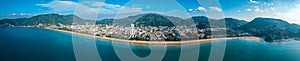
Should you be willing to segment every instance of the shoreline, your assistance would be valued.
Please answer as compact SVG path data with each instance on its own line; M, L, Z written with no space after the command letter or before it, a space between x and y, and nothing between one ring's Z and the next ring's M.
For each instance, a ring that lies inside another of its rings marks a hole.
M136 45L143 46L147 45L160 46L173 46L188 45L200 44L212 42L219 41L232 40L237 39L251 41L259 41L262 39L258 37L233 37L219 38L203 39L196 40L182 41L149 41L133 40L127 40L114 38L104 37L96 36L88 34L87 34L76 32L69 31L56 29L47 28L43 28L45 29L57 31L62 32L73 34L80 35L80 36L84 36L98 39L99 40L110 42L126 43L130 44L131 45Z

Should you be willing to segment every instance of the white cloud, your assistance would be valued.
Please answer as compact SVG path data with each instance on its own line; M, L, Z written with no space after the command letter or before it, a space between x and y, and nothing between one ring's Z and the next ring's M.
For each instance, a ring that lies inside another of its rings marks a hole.
M252 11L252 9L248 8L247 7L246 11Z
M187 13L186 10L183 9L181 10L176 9L167 11L145 11L147 10L143 11L142 9L147 9L147 7L149 8L152 6L123 6L116 4L110 4L103 2L83 2L77 3L79 2L65 1L54 1L44 4L35 4L38 6L51 8L49 9L52 9L45 13L53 13L64 14L67 12L72 12L66 14L74 14L74 13L80 17L86 19L95 19L96 15L99 15L97 19L111 18L115 18L117 19L135 15L145 13L156 13L164 15L174 16L178 17L185 18L189 17L189 14L185 14ZM195 9L189 9L189 11L205 11L207 10L203 7L199 7ZM141 8L142 7L144 8Z
M273 7L269 8L273 11L276 9Z
M250 4L250 8L249 6L250 9L246 9L246 11L252 11L258 13L262 13L275 11L274 5L275 7L274 2L262 2L264 1L259 2L256 0L250 0L250 3L256 3L254 4ZM253 10L250 10L251 9Z
M200 6L195 9L190 8L192 9L188 9L189 12L203 12L207 11L207 9L203 7Z
M254 4L260 3L254 0L249 0L250 3L256 3Z
M263 13L265 11L259 8L255 8L254 10L255 12L259 12Z
M212 10L214 11L221 12L222 10L223 9L216 7L209 7L211 11Z
M275 4L273 2L267 3L269 2L264 2L263 5L269 6L273 6Z
M299 19L300 15L300 4L297 4L293 9L292 7L289 11L288 9L287 12L281 13L279 14L290 22L300 24L300 17Z
M24 13L20 13L20 15L27 15Z
M287 1L289 2L278 0L266 1L265 2L258 0L249 0L253 2L251 3L246 6L239 7L240 10L241 8L243 13L243 10L246 11L245 14L230 14L230 16L235 17L242 19L244 19L250 21L254 19L254 18L261 17L275 18L282 19L289 22L289 23L293 23L300 24L300 4L298 0L296 1ZM253 3L257 2L256 4ZM261 3L257 3L258 2L260 2Z
M83 15L79 17L81 17L87 19L94 19L90 17L94 17L96 14L107 15L124 14L129 14L133 13L142 12L141 8L136 8L126 7L115 4L109 4L102 2L87 2L90 4L80 4L76 2L68 1L53 1L51 2L50 2L46 4L36 4L37 6L46 7L50 8L51 9L50 12L59 13L63 13L63 14L67 12L68 13L73 13L76 11L76 7L78 8L77 13L79 12L80 15ZM118 13L121 9L122 11L123 12Z
M0 16L2 17L0 19L6 19L4 18L9 19L23 18L28 18L36 15L29 13L12 13L10 14L1 14Z
M56 12L63 12L70 11L74 10L77 4L77 3L70 1L52 1L46 4L36 4L37 6L46 7L47 7L55 11Z
M189 12L191 12L195 9L188 9Z
M263 10L266 12L268 12L270 10L266 8L266 9Z
M100 7L103 5L105 5L105 3L101 2L95 2L91 4L91 6Z
M6 14L5 16L34 16L34 14L26 13L14 13L10 14Z
M274 5L273 1L272 3L269 3L269 5Z
M204 11L205 13L206 9L203 7L198 7L197 10L200 11Z

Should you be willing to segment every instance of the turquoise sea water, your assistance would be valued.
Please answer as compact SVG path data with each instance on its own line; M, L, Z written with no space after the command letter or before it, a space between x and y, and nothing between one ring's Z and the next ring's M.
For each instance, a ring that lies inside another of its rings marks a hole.
M72 34L65 33L56 31L39 28L0 28L0 61L74 61L76 60L73 48L72 39ZM227 42L226 50L223 61L300 61L300 42L296 41L277 43L254 42L252 41L233 40L229 41L218 41L221 42ZM102 61L121 61L116 55L111 42L107 42L98 40L96 42L98 52L101 57ZM171 47L167 47L166 55L164 56L163 61L178 61L180 54L180 46L175 46ZM211 47L211 43L207 43L205 44L186 46L187 47L200 46L199 61L207 61L209 56ZM131 46L136 55L141 56L139 57L144 57L148 56L150 52L149 47L145 46ZM91 38L85 37L79 37L86 40ZM116 46L116 48L125 48L120 46Z

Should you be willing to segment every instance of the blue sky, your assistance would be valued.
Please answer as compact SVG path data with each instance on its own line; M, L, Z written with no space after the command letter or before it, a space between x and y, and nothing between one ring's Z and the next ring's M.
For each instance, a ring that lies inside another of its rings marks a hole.
M143 13L156 13L184 18L187 18L193 16L202 16L209 15L208 13L214 12L215 13L221 13L226 17L231 17L245 20L249 21L257 17L267 17L283 19L291 23L295 23L300 24L300 0L216 0L217 2L200 2L203 4L199 4L200 1L194 0L104 0L91 0L87 1L73 0L0 0L1 7L0 15L0 19L7 18L16 18L29 17L41 14L56 13L63 15L72 14L76 14L84 18L88 19L95 18L92 16L96 16L98 20L99 19L110 18L122 18ZM214 16L211 17L214 18Z

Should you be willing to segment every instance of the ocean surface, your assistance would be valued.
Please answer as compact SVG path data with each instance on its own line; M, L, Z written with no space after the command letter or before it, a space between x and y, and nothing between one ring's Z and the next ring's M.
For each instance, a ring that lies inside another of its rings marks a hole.
M0 28L0 61L76 61L76 54L74 54L73 44L74 42L71 34L50 30L39 28ZM300 61L300 41L295 41L276 43L256 42L252 41L236 40L231 40L229 41L219 41L213 43L221 43L225 42L227 43L224 57L223 61ZM99 40L94 41L96 46L96 50L98 50L98 54L94 54L100 56L103 61L120 61L114 50L114 48L127 49L132 49L137 56L144 57L148 56L151 51L148 46L134 46L130 44L131 48L124 47L125 44L115 45L113 49L112 42L103 41ZM180 46L174 46L168 47L165 56L163 57L163 61L178 61L180 56L181 48ZM204 44L185 46L186 47L191 47L191 49L195 49L192 47L200 47L199 61L206 61L208 60L211 48L212 43L208 43ZM75 38L86 39L94 39L92 38L75 35L73 36L79 36ZM85 43L84 40L80 42ZM89 40L85 42L90 42Z

